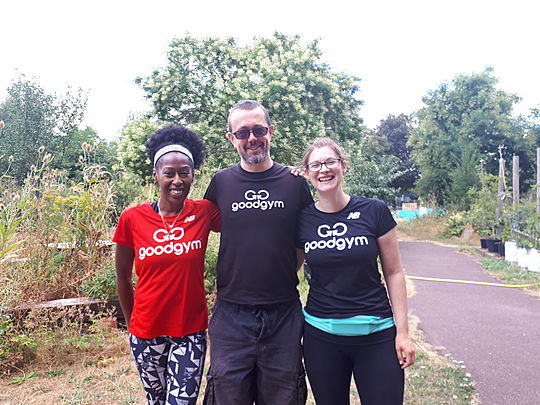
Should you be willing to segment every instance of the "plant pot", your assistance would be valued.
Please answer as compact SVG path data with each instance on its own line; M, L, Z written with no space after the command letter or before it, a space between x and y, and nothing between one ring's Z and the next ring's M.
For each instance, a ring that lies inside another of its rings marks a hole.
M508 241L506 242L505 243L505 249L504 247L505 253L505 260L511 262L517 262L517 251L518 247L517 246L517 242L513 241Z
M536 272L540 272L540 250L536 249L530 249L528 257L528 270Z
M494 245L496 245L498 254L503 257L505 256L505 246L504 242L499 242Z
M486 241L488 251L493 253L498 252L497 248L495 247L495 243L500 242L501 242L501 240L496 238L488 238Z
M518 266L522 267L523 268L528 269L528 256L529 252L528 249L518 247L517 252L517 260Z
M486 249L487 249L487 240L486 238L482 238L480 239L481 247L481 248Z

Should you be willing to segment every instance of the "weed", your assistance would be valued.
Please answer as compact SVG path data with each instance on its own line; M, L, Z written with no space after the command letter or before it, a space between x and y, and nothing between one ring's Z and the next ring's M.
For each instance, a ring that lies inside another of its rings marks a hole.
M45 375L53 377L57 377L65 374L66 372L66 370L64 369L56 369L58 370L53 370L45 371Z
M34 372L23 373L23 374L19 376L15 376L7 383L10 384L14 384L19 385L27 381L38 378L37 374Z

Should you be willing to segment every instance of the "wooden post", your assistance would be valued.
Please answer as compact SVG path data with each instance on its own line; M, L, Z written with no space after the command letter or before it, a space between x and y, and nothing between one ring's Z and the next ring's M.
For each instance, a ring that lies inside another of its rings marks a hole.
M514 206L519 205L519 199L520 195L519 190L519 156L514 154L513 159L513 165L512 169L513 175L513 181L512 185L513 189L513 204Z
M537 185L536 192L537 206L536 210L537 214L540 214L540 148L537 148L537 178L536 187Z
M498 185L497 202L496 217L497 223L503 213L504 186L505 164L502 154L503 145L499 145L499 156L500 154L499 163L499 170ZM497 225L495 228L495 234L500 237L501 231L500 226Z

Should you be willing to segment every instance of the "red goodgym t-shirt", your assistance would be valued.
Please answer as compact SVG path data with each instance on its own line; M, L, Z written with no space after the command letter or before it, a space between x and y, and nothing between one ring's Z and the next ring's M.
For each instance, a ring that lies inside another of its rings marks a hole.
M148 203L127 208L121 215L113 240L115 243L134 248L135 255L135 270L138 278L135 290L134 305L130 322L130 332L137 337L149 339L159 336L168 336L181 337L207 329L208 314L204 284L204 258L210 230L218 232L220 228L219 209L208 200L194 200L186 199L181 213L170 231L165 229L161 216L152 209ZM170 229L176 216L165 216L165 221Z

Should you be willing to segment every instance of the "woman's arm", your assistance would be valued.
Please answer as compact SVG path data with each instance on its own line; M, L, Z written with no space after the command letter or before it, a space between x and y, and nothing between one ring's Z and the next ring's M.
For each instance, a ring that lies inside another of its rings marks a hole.
M116 286L121 308L125 317L126 323L128 330L134 302L134 291L132 281L132 272L134 260L134 249L130 247L119 244L116 244L115 258L116 280Z
M395 228L377 239L379 247L383 273L385 278L389 296L393 311L397 330L396 343L396 350L398 359L403 369L412 365L415 361L415 349L409 335L408 322L408 318L407 295L404 272L401 263L398 242Z

